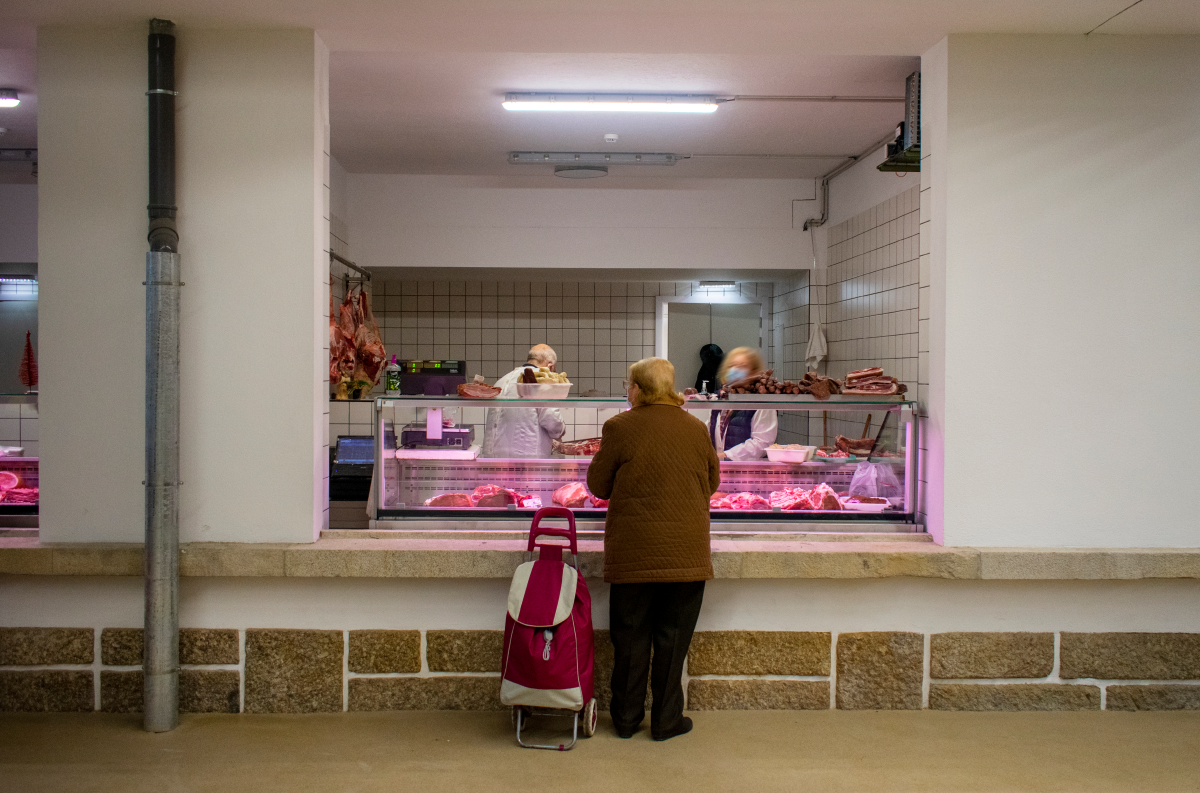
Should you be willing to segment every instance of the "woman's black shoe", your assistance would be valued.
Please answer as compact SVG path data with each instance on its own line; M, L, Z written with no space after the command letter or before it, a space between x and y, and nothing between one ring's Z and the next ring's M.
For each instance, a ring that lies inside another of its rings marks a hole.
M638 730L638 725L627 729L614 724L615 730L619 738L626 739L630 739Z
M691 731L693 726L692 720L688 717L683 717L679 727L672 731L661 734L652 734L652 739L656 741L664 741L677 736L685 734Z

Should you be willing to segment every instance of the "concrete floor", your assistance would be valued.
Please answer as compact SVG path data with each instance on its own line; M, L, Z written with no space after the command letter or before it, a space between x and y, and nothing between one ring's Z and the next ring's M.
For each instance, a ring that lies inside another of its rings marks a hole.
M188 715L173 733L153 735L140 731L140 716L97 714L0 714L0 791L235 792L496 790L649 791L1200 791L1200 713L1062 713L790 712L694 712L695 732L661 744L650 741L647 728L627 742L616 738L604 714L598 735L566 753L524 750L515 747L507 713L401 712L312 715Z

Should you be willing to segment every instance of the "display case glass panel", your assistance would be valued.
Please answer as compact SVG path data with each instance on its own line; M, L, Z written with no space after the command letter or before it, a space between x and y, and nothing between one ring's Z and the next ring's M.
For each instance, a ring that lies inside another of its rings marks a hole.
M539 506L561 503L575 510L581 519L602 521L607 507L586 491L587 469L600 438L605 419L628 407L621 398L513 399L474 400L457 397L385 397L376 401L376 459L374 488L378 520L528 520ZM722 480L718 495L710 502L713 522L798 523L914 523L918 441L915 403L894 397L875 398L787 396L757 397L742 396L724 400L686 402L684 408L708 424L712 411L775 411L778 427L775 446L761 460L721 462ZM487 432L503 410L557 410L565 431L548 456L483 457Z

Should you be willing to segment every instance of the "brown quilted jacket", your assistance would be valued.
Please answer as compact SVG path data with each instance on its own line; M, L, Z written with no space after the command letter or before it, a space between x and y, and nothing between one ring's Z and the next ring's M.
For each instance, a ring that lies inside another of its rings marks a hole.
M720 484L719 463L704 424L682 409L672 405L658 404L636 407L604 422L601 448L588 468L587 485L594 496L609 499L604 542L604 580L611 583L684 582L713 579L709 534L709 500Z

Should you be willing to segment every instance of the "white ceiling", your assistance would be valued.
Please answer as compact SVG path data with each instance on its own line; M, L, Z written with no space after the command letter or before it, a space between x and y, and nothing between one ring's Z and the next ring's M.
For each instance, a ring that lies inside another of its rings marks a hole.
M510 150L666 151L694 155L744 155L737 157L696 157L672 167L636 169L639 176L694 176L799 177L819 175L887 134L901 117L900 105L733 102L706 116L508 114L499 104L505 91L621 91L807 95L814 94L899 95L920 54L950 32L1052 33L1082 35L1131 4L1132 0L609 0L216 0L7 0L0 30L0 57L0 87L30 87L22 113L36 110L31 57L39 24L135 25L154 15L175 20L184 36L188 27L298 26L315 28L331 50L331 119L333 155L351 172L513 175L543 166L508 166L504 155ZM1103 25L1096 34L1200 34L1200 0L1143 0ZM0 146L23 145L28 123L0 110L0 125L16 129ZM830 159L756 159L761 155L833 155ZM601 141L608 131L621 135L615 147Z

